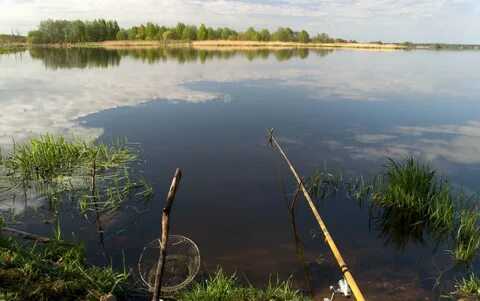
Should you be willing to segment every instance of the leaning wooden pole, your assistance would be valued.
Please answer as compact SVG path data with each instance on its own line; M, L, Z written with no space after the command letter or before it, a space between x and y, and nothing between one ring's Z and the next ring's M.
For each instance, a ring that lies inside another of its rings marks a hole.
M305 187L302 180L293 165L280 145L275 138L273 134L273 129L269 131L269 141L272 146L273 147L277 148L281 155L285 160L298 183L299 187L302 191L308 204L312 211L320 227L325 239L331 250L339 266L341 271L350 287L354 296L357 301L364 301L365 299L362 293L348 267L336 245L317 209L314 202L311 197L309 193Z
M155 278L155 282L152 301L156 301L160 300L162 282L164 271L165 265L165 261L167 254L167 249L166 249L168 241L169 225L169 216L182 175L181 170L177 168L174 176L168 193L165 207L163 208L161 226L162 224L162 229L161 236L159 258L157 264Z

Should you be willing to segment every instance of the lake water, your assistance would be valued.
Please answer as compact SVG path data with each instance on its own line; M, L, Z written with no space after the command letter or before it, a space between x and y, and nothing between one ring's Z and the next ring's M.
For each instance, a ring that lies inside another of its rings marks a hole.
M412 155L428 161L457 186L472 194L480 189L480 52L458 51L398 51L388 52L341 50L217 51L198 51L186 49L110 50L88 49L38 49L0 56L0 144L8 148L14 138L17 143L40 134L49 133L97 139L108 142L121 136L141 145L144 176L153 184L156 194L151 203L133 206L105 220L104 247L100 247L94 224L68 209L61 213L62 231L67 238L84 241L90 263L105 264L105 252L115 267L122 266L122 257L135 273L138 258L144 245L159 236L161 210L175 167L181 167L184 174L173 211L172 233L188 236L198 244L202 255L202 271L214 271L218 265L230 272L236 271L240 279L261 285L273 274L286 279L291 274L297 286L305 290L312 287L317 298L328 297L328 290L341 276L312 216L303 201L299 203L296 220L299 234L305 246L305 261L312 278L310 286L305 279L304 266L299 260L290 220L280 182L284 180L288 193L296 189L287 168L266 143L266 129L273 128L298 170L306 176L317 168L341 170L346 174L368 176L380 171L387 157L399 159ZM455 276L449 269L450 261L446 246L434 244L428 239L412 241L381 228L382 221L369 219L368 206L362 206L340 194L319 202L319 209L360 286L369 300L437 300L439 291L434 281L445 271L439 288L448 287ZM52 225L44 222L49 208L39 201L29 203L31 207L5 200L1 208L15 207L20 228L39 234L52 235Z

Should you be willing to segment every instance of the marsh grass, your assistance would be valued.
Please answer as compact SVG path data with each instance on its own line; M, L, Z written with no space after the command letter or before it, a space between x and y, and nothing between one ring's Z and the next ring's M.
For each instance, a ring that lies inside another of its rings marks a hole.
M317 169L313 173L306 181L305 185L310 194L317 199L322 200L327 198L331 196L341 189L343 182L344 182L342 173L338 172L329 171L325 169L321 170Z
M23 144L14 144L12 152L1 156L0 167L4 176L0 178L0 192L18 189L31 189L46 197L52 207L56 208L67 193L71 198L78 200L79 206L82 213L89 211L109 211L117 209L124 201L131 198L148 199L152 197L153 190L144 179L138 179L130 177L129 165L137 160L137 154L133 148L127 146L127 142L119 141L110 146L105 144L89 143L78 140L68 140L63 137L45 135L33 139Z
M469 298L475 298L471 300L479 300L480 298L480 278L472 272L471 274L455 283L455 291L451 294L458 297Z
M96 267L90 266L85 263L84 249L80 246L66 245L61 241L54 241L41 245L29 243L20 243L12 239L0 235L0 291L0 295L9 300L97 300L102 296L109 293L119 296L125 294L128 289L129 274L125 269L118 273L110 267Z
M268 301L272 300L293 301L305 301L310 300L302 295L301 292L293 288L291 281L283 281L278 280L274 281L270 280L267 286L263 289L259 289L252 286L244 286L240 285L235 275L227 275L220 269L204 282L197 283L189 290L179 294L178 300L187 301Z
M479 228L480 214L477 210L469 209L463 209L459 215L459 219L458 228L456 231L454 239L455 243L455 247L453 251L453 254L456 260L461 263L470 263L475 257L480 247L480 226Z
M102 171L118 167L136 159L136 155L122 144L118 143L113 146L108 146L104 144L98 144L88 143L81 141L69 141L62 137L58 137L50 135L45 135L38 138L33 138L27 143L13 146L13 152L5 157L1 161L7 170L13 175L17 175L23 180L35 180L52 181L60 177L70 176L74 175L84 169L89 169L95 159L98 170Z
M339 173L329 172L325 170L318 170L306 181L306 185L312 195L319 199L323 199L340 190L345 190L348 196L362 203L369 202L370 210L370 220L374 223L387 244L393 243L399 248L403 248L410 242L424 243L425 232L437 243L446 242L453 246L451 252L456 262L468 264L474 259L480 247L480 216L475 209L466 209L465 196L460 192L452 191L451 185L445 178L438 176L437 171L430 166L412 157L399 161L388 159L384 172L370 180L366 180L362 177L354 177L346 179Z
M372 200L375 205L384 208L393 208L399 210L404 210L413 213L417 218L414 224L423 224L434 233L440 234L446 233L452 229L454 224L454 213L455 215L454 200L448 182L436 175L436 171L427 164L423 164L413 158L409 158L400 162L389 159L382 184L373 188Z

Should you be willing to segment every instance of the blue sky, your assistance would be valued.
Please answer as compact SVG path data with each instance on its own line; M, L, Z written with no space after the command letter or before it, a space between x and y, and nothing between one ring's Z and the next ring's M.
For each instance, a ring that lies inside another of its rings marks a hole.
M228 26L241 30L251 26L274 29L280 26L289 26L295 29L307 29L310 33L326 32L334 36L363 41L383 40L388 41L396 41L470 43L480 43L480 0L294 0L119 0L0 0L0 32L18 31L24 33L36 26L40 20L51 18L76 19L109 18L117 19L123 27L150 21L170 25L179 21L198 24L202 22L214 26Z

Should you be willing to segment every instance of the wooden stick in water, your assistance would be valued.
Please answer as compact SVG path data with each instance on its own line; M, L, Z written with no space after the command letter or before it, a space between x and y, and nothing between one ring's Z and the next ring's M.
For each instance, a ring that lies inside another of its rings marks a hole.
M46 237L41 236L23 231L12 228L6 227L2 227L0 230L3 234L12 236L16 236L23 239L30 240L37 242L46 243L55 242L64 245L74 245L72 244L67 242L59 241Z
M155 283L152 301L156 301L160 300L161 289L163 276L165 265L165 260L167 255L167 251L166 249L168 241L169 223L169 216L182 175L181 170L177 168L174 176L167 196L166 205L163 210L162 215L162 222L161 220L162 228L160 246L160 250L159 259L157 263L155 278Z
M269 143L275 148L278 149L281 155L284 159L288 165L305 197L310 208L321 229L325 239L331 250L339 266L342 273L351 289L354 296L357 301L364 301L365 299L362 293L348 267L328 230L325 223L321 217L309 193L305 187L302 180L293 165L280 145L275 138L273 134L273 129L268 131L269 138L268 136Z

